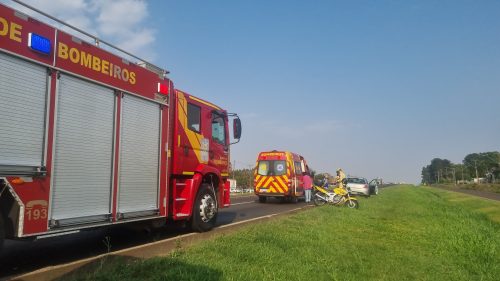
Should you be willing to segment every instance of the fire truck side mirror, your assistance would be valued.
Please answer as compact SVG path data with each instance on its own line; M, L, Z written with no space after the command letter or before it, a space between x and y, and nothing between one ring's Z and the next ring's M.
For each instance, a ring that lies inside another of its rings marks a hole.
M234 138L239 140L241 137L242 129L241 120L239 118L235 118L233 121L233 134Z

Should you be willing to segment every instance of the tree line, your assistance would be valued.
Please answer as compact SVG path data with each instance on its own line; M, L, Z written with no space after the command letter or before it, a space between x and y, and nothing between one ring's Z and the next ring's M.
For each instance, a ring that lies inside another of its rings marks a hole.
M477 178L487 182L500 182L500 152L496 151L491 152L474 153L466 155L462 162L463 163L456 164L447 159L433 158L430 164L422 168L421 176L423 184L448 183L464 183L473 182Z

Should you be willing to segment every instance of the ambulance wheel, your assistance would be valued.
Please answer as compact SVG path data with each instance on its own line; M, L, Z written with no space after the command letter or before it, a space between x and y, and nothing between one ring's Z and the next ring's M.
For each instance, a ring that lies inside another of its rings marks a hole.
M215 194L209 186L208 184L202 184L198 192L193 210L193 214L191 224L191 228L195 231L200 232L204 232L212 229L215 225L217 217L218 211Z
M266 203L267 199L267 197L263 196L259 196L259 202L262 203Z
M0 212L0 249L2 249L5 237L5 225L3 216Z

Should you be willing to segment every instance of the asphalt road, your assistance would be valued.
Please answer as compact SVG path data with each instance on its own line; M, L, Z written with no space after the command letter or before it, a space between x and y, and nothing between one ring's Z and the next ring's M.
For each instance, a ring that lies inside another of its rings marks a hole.
M44 267L66 263L98 255L110 251L114 251L173 237L190 232L180 226L172 225L148 232L143 228L133 228L122 225L107 229L84 231L74 234L50 238L46 238L35 241L15 241L7 240L0 255L0 279L10 276L30 272ZM225 225L258 217L285 212L305 205L305 202L293 203L285 203L272 199L264 204L258 202L257 197L252 194L233 197L231 207L220 210L217 222L217 226Z

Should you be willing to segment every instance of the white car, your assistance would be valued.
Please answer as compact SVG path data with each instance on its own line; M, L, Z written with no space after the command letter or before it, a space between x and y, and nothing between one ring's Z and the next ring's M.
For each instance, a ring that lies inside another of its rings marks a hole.
M366 178L356 177L350 177L348 178L347 179L347 190L352 194L358 194L366 196L370 196L370 188L368 182Z

